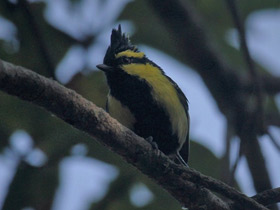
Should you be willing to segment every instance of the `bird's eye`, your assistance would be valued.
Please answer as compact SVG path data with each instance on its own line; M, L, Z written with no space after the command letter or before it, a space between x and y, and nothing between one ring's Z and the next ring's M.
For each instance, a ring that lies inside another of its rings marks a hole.
M123 57L122 62L125 64L129 64L131 62L130 58L126 57Z

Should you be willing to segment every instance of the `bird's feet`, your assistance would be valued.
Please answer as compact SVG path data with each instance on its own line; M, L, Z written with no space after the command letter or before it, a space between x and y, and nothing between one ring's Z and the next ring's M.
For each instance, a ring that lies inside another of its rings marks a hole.
M157 149L158 151L158 146L156 142L154 140L153 142L153 137L151 136L147 137L146 139L151 145L153 149Z
M154 140L153 142L153 137L151 136L147 137L146 139L151 145L153 149L157 151L157 155L160 155L160 151L156 142Z

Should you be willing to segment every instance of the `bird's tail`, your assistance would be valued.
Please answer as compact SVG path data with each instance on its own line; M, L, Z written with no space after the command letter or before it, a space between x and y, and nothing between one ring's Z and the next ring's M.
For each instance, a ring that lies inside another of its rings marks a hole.
M179 153L180 152L177 152L176 157L177 159L180 163L188 168L189 168L188 164L186 163Z

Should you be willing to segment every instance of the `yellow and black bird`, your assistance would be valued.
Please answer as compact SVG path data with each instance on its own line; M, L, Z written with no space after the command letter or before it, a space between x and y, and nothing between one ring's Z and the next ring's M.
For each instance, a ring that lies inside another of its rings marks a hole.
M144 53L139 51L121 31L120 24L117 30L113 28L111 36L111 43L106 52L103 63L96 66L101 70L105 72L110 91L108 95L106 108L110 115L115 118L121 123L132 130L140 136L153 141L162 152L171 157L176 157L179 161L187 166L189 145L189 126L190 124L188 110L188 101L184 94L178 86L172 79L165 75L164 71L157 65L146 57ZM185 152L184 159L180 156L179 152L184 144Z

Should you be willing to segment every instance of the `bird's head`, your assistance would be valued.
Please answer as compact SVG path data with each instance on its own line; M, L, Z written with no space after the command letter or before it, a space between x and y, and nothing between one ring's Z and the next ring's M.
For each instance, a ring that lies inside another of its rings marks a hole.
M146 59L146 57L144 53L143 52L139 52L136 46L132 45L128 37L123 33L122 34L121 25L119 25L117 30L115 29L112 30L111 38L111 42L110 45L107 50L103 61L103 64L97 65L98 68L103 71L107 74L113 71L116 71L121 70L122 65L128 65L132 63L145 63Z

